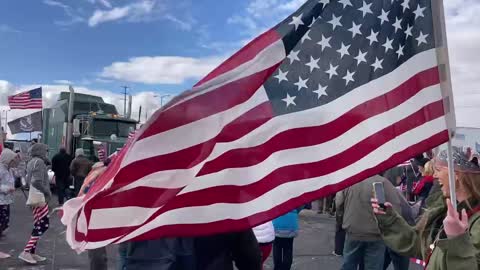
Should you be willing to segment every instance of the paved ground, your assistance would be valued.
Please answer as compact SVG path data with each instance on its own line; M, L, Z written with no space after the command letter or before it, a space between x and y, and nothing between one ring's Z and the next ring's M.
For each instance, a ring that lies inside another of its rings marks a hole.
M20 269L23 270L61 270L88 269L88 260L86 254L78 255L68 247L63 235L64 228L56 216L51 217L51 228L40 241L38 247L38 253L48 257L48 261L33 267L26 265L18 260L16 256L20 253L29 237L31 230L31 214L25 206L25 199L21 192L17 192L15 205L13 204L10 228L6 236L0 239L0 250L12 254L12 258L0 261L0 270ZM294 243L294 265L291 269L298 270L309 270L314 269L331 270L340 269L341 258L332 256L334 231L334 219L321 215L316 214L312 211L303 211L301 217L301 230L299 236ZM115 269L115 257L116 251L114 247L109 249L109 257L110 269ZM266 269L273 269L271 260L267 261ZM410 269L417 270L422 268L412 267Z

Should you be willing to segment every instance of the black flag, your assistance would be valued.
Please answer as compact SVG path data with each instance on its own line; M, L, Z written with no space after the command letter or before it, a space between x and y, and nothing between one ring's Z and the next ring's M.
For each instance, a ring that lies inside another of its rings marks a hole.
M12 134L23 133L27 133L31 132L42 131L42 115L41 111L28 115L17 119L16 119L12 121L8 122L8 125Z

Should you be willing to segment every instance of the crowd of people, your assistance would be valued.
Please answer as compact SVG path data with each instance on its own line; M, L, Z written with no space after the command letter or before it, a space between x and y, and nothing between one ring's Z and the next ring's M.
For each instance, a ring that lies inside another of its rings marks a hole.
M33 265L46 260L46 257L38 255L36 251L39 240L47 231L50 225L49 217L52 195L51 183L48 174L48 168L51 168L55 174L56 183L55 188L58 198L59 207L63 204L66 197L71 198L78 195L85 178L90 171L93 163L86 158L82 149L78 149L73 160L66 152L64 148L60 149L59 153L54 156L51 162L48 158L48 146L32 140L32 144L28 151L28 157L24 158L18 150L13 150L6 147L2 149L0 156L0 236L6 233L10 222L10 206L14 201L14 193L17 187L29 191L26 195L26 205L32 210L33 222L32 231L24 249L18 256L20 260ZM12 255L0 251L0 259L8 258Z
M396 167L369 178L338 193L329 199L333 207L327 211L336 218L335 249L333 255L342 256L342 270L385 270L392 264L395 270L408 270L411 258L422 259L429 269L478 269L480 254L480 170L478 159L473 159L459 148L454 148L453 156L457 198L459 211L455 211L450 198L447 164L447 154L443 152L433 159L422 156L417 157L406 166ZM299 214L308 205L291 211L271 221L245 231L200 237L184 238L171 238L123 243L118 246L119 270L142 269L175 270L179 269L212 270L226 270L230 269L249 270L262 269L267 258L273 254L274 270L290 270L292 265L294 240L299 232ZM27 206L31 208L33 219L33 229L24 249L17 258L31 265L47 260L36 252L37 243L49 228L49 205L53 205L50 183L47 172L49 165L55 174L56 191L60 207L69 198L86 194L93 183L109 166L110 158L104 158L96 163L88 159L82 149L76 149L74 158L70 157L63 148L49 161L47 157L48 147L40 143L33 143L29 150L29 158L23 162L18 152L5 148L0 155L0 235L5 234L9 226L10 206L14 201L14 192L19 185L28 187ZM88 251L91 269L108 269L106 247ZM379 204L372 192L373 185L379 183L383 186L386 204ZM0 259L9 258L10 254L0 252Z

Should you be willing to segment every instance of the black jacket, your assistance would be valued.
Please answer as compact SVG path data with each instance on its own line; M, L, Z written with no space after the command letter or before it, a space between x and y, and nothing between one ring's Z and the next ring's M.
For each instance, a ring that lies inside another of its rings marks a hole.
M215 235L214 236L202 237L195 239L196 270L233 270L233 261L238 270L262 270L262 256L258 243L252 229L241 232Z
M156 240L134 242L130 242L127 247L126 270L132 270L137 269L148 270L233 270L233 261L238 270L262 270L261 251L252 230L248 230L244 232L223 234L205 237L193 238L167 238Z
M69 168L72 160L71 156L66 153L64 153L60 152L55 155L52 160L52 170L55 174L58 180L59 179L63 179L68 178L70 174L70 170Z
M184 270L195 269L194 250L194 243L193 239L187 238L164 238L164 239L133 242L127 243L126 270Z

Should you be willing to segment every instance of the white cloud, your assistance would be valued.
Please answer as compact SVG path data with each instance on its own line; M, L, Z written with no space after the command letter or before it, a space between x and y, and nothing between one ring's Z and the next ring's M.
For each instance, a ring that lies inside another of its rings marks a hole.
M457 122L457 126L480 127L480 106L480 76L480 68L478 64L480 61L480 54L478 54L478 44L480 44L480 17L476 14L480 14L480 3L476 0L450 0L444 1L445 7L447 30L447 35L449 46L450 61Z
M220 64L223 59L222 57L213 57L199 58L172 56L158 56L156 57L138 57L132 58L127 62L115 62L104 68L101 77L109 79L114 79L123 81L150 84L180 84L189 79L198 79L204 76Z
M112 8L112 4L107 0L99 0L99 2L103 5L108 8Z
M73 85L73 82L68 80L54 80L53 82L57 84L60 84Z
M122 7L118 7L108 10L95 10L93 14L88 21L89 26L94 27L102 23L119 20L125 18L131 21L141 21L144 17L148 15L152 12L155 5L155 1L144 0L140 2L130 4Z
M78 23L85 21L85 19L77 13L74 9L67 5L61 2L53 0L44 0L43 3L50 6L55 7L57 7L63 9L65 14L68 18L68 20L56 20L53 22L57 25L65 27L73 24Z
M183 19L183 20L176 17L170 14L166 14L164 17L165 19L170 21L176 24L183 30L188 31L192 30L194 23L195 25L195 21L193 18Z
M4 24L0 24L0 34L1 32L6 33L20 33L22 32L8 25Z

